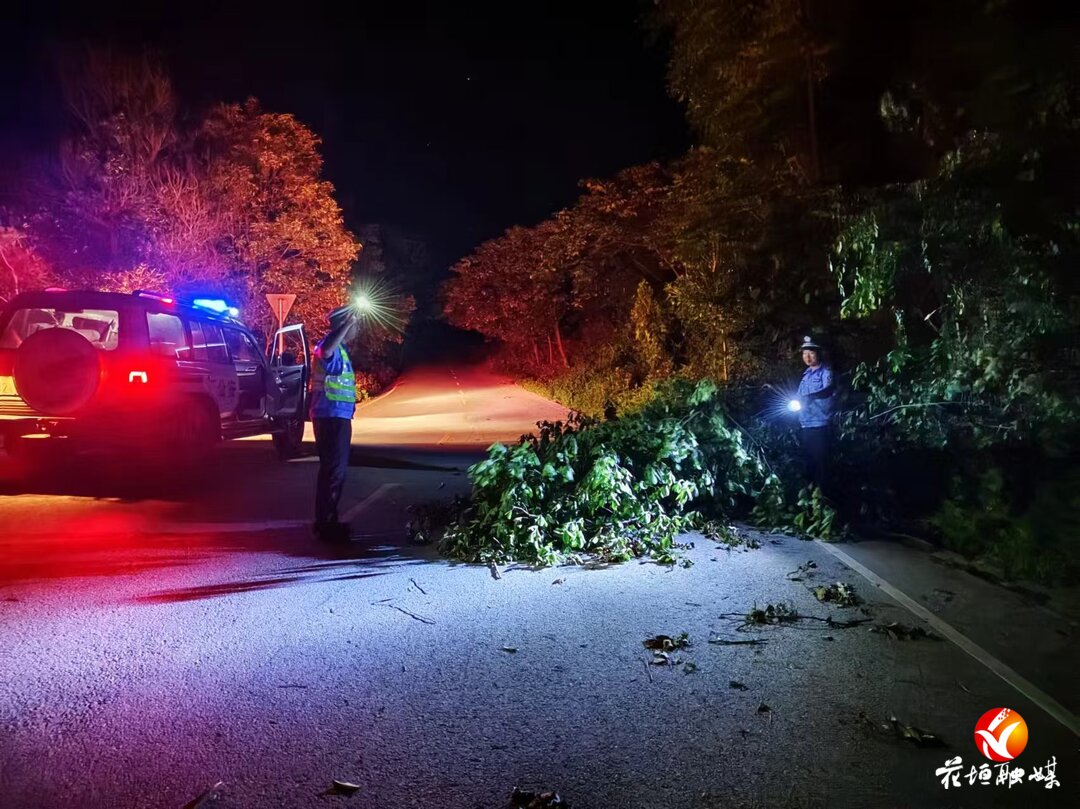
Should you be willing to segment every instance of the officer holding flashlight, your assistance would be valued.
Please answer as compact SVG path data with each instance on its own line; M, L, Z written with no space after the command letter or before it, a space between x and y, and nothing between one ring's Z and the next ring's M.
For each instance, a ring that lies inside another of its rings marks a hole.
M798 413L800 425L800 438L807 478L811 484L825 490L827 480L830 436L830 425L833 409L835 388L831 368L822 362L822 347L810 336L805 336L800 348L806 368L800 381L796 399L792 400L789 408Z
M315 349L310 413L320 462L317 481L314 531L315 537L328 542L348 542L349 526L339 522L338 505L347 475L352 433L352 421L356 405L355 376L345 344L355 337L358 323L356 307L346 305L329 314L330 331Z

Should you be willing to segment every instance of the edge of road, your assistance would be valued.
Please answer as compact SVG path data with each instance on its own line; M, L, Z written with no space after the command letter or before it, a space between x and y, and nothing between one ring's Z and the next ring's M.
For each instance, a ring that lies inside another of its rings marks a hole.
M1080 719L1061 703L963 633L919 603L904 591L832 543L819 540L813 541L847 567L860 575L918 618L925 622L939 634L976 660L1074 734L1080 738Z

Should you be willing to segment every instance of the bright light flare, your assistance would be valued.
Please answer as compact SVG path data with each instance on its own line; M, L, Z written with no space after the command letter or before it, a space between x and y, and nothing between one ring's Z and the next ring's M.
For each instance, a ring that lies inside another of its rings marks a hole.
M803 403L794 386L778 386L769 384L764 387L770 390L763 403L762 409L758 412L757 417L762 418L769 422L788 420L795 414L800 413L803 409Z
M359 320L368 324L374 324L392 332L402 332L405 322L405 317L400 304L400 298L386 281L379 279L366 278L357 280L353 286L352 304Z

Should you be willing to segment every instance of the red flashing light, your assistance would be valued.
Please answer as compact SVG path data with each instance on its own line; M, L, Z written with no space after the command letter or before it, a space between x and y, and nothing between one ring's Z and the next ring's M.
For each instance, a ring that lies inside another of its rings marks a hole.
M148 375L147 371L133 370L128 373L128 382L131 383L140 382L143 384L148 384Z
M165 296L141 290L134 292L133 294L137 297L158 301L165 304L175 304L175 299L170 296Z

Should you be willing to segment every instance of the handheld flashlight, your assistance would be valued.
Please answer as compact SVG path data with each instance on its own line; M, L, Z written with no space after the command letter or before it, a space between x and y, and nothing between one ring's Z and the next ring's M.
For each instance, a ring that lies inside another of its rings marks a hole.
M788 402L788 409L792 412L797 412L801 411L802 407L801 402L797 399L793 399Z
M373 307L373 301L365 294L362 293L355 296L353 300L353 305L358 313L363 314L370 312Z

